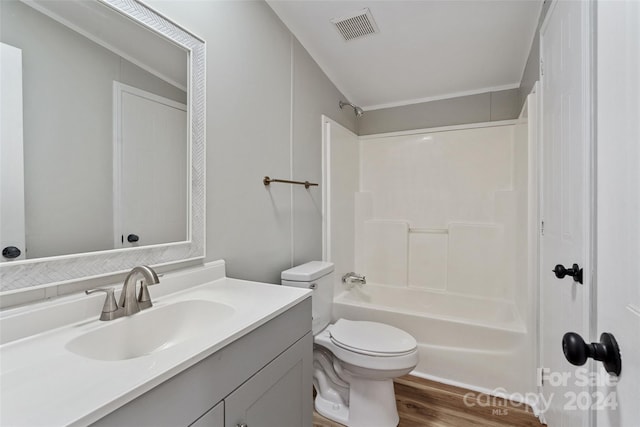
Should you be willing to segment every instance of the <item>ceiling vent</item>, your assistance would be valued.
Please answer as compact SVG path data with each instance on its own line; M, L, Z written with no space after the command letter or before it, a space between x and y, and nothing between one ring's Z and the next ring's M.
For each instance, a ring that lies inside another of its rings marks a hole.
M380 32L369 9L365 8L357 12L338 18L332 19L331 21L336 27L345 40L346 41L372 34Z

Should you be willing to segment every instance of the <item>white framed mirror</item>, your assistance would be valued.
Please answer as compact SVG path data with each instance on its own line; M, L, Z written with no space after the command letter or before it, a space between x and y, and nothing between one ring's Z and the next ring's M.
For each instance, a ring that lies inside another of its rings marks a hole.
M10 0L2 2L2 77L14 79L2 84L2 144L0 178L0 249L10 248L0 260L0 295L123 272L139 264L164 265L203 258L205 253L204 231L205 189L205 42L142 3L132 0ZM26 24L37 25L37 32L29 29ZM14 67L7 73L4 66ZM50 28L54 33L42 33Z

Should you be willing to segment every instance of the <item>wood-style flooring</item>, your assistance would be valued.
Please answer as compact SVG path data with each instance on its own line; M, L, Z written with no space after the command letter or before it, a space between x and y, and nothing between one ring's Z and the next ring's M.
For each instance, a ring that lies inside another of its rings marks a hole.
M428 380L408 375L395 379L395 389L397 405L400 418L399 427L469 427L473 426L502 427L538 427L543 426L533 414L528 406L515 404L507 400ZM342 425L326 419L314 412L313 427L342 427ZM467 397L466 402L476 404L472 406L464 403L466 393L473 393L474 398Z

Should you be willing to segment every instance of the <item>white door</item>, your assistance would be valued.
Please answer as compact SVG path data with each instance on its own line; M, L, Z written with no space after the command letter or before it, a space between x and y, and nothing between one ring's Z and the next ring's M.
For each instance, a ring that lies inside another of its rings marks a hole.
M619 344L622 360L621 374L616 385L601 380L595 396L601 402L597 409L597 427L640 426L640 2L635 0L616 2L599 2L597 16L597 100L597 167L598 171L597 208L597 329L596 340L602 331L612 333ZM608 378L600 364L597 378Z
M0 42L0 182L0 249L3 253L0 257L0 262L26 259L25 236L24 176L23 143L23 113L22 90L22 50Z
M186 106L138 89L114 82L114 132L115 136L114 163L114 214L115 248L183 241L188 240L188 147Z
M563 335L567 332L576 332L586 339L590 338L589 317L589 291L591 286L590 261L590 229L591 225L589 176L590 149L589 46L589 2L575 1L556 1L551 6L541 30L542 143L541 178L540 303L542 387L544 418L550 427L589 425L589 414L576 399L581 393L590 391L579 379L581 374L586 374L588 365L579 368L570 364L564 357L562 345ZM560 280L552 271L558 263L569 269L575 264L584 269L582 284L567 276Z

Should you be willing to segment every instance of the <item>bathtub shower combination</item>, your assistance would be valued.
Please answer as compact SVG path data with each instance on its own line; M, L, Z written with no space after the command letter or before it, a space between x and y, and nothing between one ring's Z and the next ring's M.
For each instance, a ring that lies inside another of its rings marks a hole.
M414 336L418 342L420 361L412 374L476 390L498 394L524 393L535 388L535 361L533 347L536 331L533 325L533 295L527 273L529 266L529 244L528 195L532 181L528 174L530 151L526 120L425 131L421 133L371 136L358 138L331 121L325 129L326 221L325 236L325 258L335 263L337 276L353 270L366 276L366 285L349 287L335 282L334 318L377 321L398 327Z

